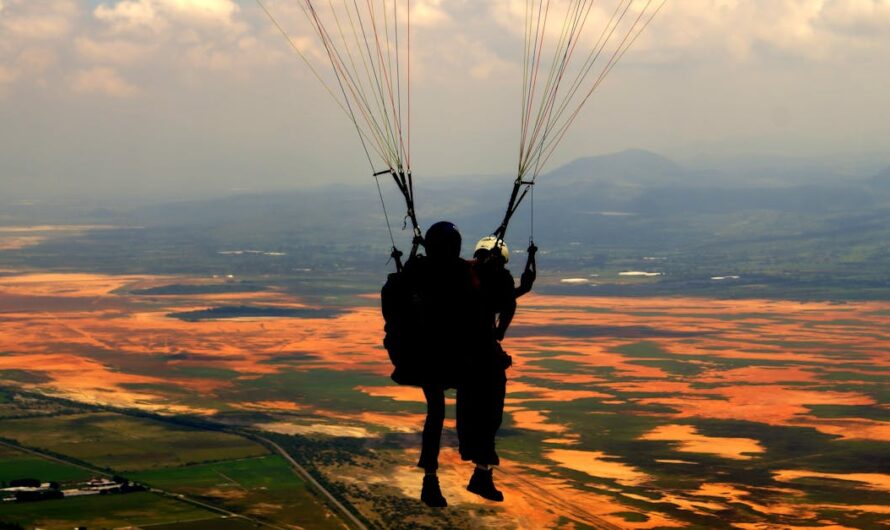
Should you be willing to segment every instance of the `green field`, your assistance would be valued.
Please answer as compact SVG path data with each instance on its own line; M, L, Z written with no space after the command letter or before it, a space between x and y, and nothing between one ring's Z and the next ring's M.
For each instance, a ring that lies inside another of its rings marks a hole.
M151 530L253 530L257 528L257 525L249 520L237 517L205 519L174 523L153 525L151 526Z
M45 482L55 481L61 483L88 479L94 475L83 469L34 456L24 452L0 446L0 483L5 483L15 479L28 478L35 478Z
M28 528L69 528L80 525L96 528L155 525L178 530L238 530L256 527L257 521L324 529L344 528L342 523L315 495L285 460L246 438L231 434L182 426L164 421L101 411L49 417L43 416L3 421L2 435L21 444L92 464L174 496L170 498L156 493L137 493L69 498L31 503L0 503L0 522L20 524ZM88 479L95 474L76 466L31 454L12 447L0 446L0 483L19 478L37 478L43 481L74 482ZM245 518L220 518L219 514L178 499L180 495L238 514Z
M70 498L32 503L4 503L0 508L0 521L20 524L27 528L60 529L69 530L76 525L92 528L117 528L125 526L144 525L216 518L219 516L210 511L151 493L145 492L122 495L107 495Z
M320 319L331 318L338 315L339 311L328 309L270 307L261 306L224 306L192 311L171 313L167 316L190 322L205 320L251 317L302 318L316 318Z
M265 456L253 458L148 471L131 474L131 478L150 486L195 497L240 513L253 513L267 520L296 524L309 528L343 528L334 519L326 515L328 511L307 488L306 483L296 475L285 460L278 456Z
M195 463L251 457L267 454L266 449L244 438L226 433L200 430L147 419L103 412L98 413L5 420L0 431L2 437L14 439L22 445L50 451L78 459L102 468L112 469L119 472L134 471L185 465Z

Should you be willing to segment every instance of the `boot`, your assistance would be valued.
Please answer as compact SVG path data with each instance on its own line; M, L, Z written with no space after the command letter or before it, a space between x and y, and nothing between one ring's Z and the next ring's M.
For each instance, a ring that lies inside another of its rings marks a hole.
M484 469L477 467L474 472L467 486L467 490L491 501L502 502L504 499L503 493L497 490L493 482L493 469Z
M441 508L447 507L447 502L443 495L442 495L437 475L425 475L423 479L423 485L421 495L421 499L428 507Z

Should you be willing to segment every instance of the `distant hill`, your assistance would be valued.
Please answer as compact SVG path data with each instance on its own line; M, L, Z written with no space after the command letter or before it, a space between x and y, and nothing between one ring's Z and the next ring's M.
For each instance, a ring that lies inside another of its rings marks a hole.
M633 150L608 155L581 158L541 176L534 192L535 239L542 248L541 260L549 270L579 271L656 269L673 279L734 275L751 276L799 271L803 265L813 274L824 274L834 282L876 282L887 285L890 256L890 167L875 175L872 168L855 178L825 181L747 178L720 179L647 151ZM38 223L117 224L128 229L99 231L81 239L48 243L5 254L32 264L96 267L109 271L170 273L208 271L218 274L295 274L301 271L384 270L391 243L373 181L364 183L137 206L118 205L84 214L83 208L20 204L0 210L10 223L20 223L22 212ZM503 215L513 177L507 175L458 178L421 177L416 180L417 212L422 228L444 218L457 223L464 235L464 250L496 228ZM381 179L396 244L405 251L410 247L411 230L403 230L404 203L392 184ZM530 196L509 227L507 243L517 251L526 247L530 231ZM183 248L191 249L189 261L178 260ZM126 254L119 252L120 240L128 245Z
M663 156L646 150L633 149L612 154L580 158L551 171L541 178L543 182L560 184L576 182L607 181L614 182L618 181L636 184L662 184L668 181L675 181L687 174L683 167Z

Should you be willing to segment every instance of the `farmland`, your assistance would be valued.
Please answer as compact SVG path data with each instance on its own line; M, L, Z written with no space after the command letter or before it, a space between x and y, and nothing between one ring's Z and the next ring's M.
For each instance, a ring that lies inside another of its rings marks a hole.
M152 420L133 418L111 413L87 413L43 418L5 420L3 427L3 435L23 445L66 455L101 468L128 471L179 466L197 462L243 458L265 454L265 449L244 439L231 435L170 426Z
M143 472L132 475L135 480L166 490L204 499L237 512L259 516L264 520L295 524L313 528L339 528L343 527L313 495L308 489L306 483L296 475L285 460L278 456L263 456L259 457Z
M890 306L881 302L807 302L681 298L630 298L532 295L526 298L505 345L515 359L508 387L507 412L498 444L504 461L497 478L508 499L503 505L489 505L462 490L470 470L454 452L453 420L447 421L441 480L453 509L434 513L417 502L421 475L415 470L424 406L420 391L390 384L388 362L378 342L381 324L373 297L358 292L331 305L272 287L227 288L225 282L160 276L10 275L0 279L0 302L26 299L34 310L3 312L0 365L3 384L57 398L43 403L8 391L1 437L117 472L161 490L185 495L246 516L323 528L342 525L284 461L247 437L200 425L197 419L275 440L369 525L381 527L479 527L495 524L523 528L570 526L645 528L690 526L752 528L768 525L876 528L890 520L890 422L886 346L890 341ZM225 306L307 309L298 316L222 315L207 320L185 321L168 315ZM1 469L21 469L22 459L3 457ZM163 418L196 418L194 424L170 422ZM77 408L84 401L112 409ZM453 419L453 393L447 414Z
M134 493L129 495L84 497L34 503L18 503L0 508L1 520L24 525L38 525L42 528L58 529L87 524L91 527L111 528L129 525L143 525L207 519L218 520L219 516L211 512L191 506L150 493Z

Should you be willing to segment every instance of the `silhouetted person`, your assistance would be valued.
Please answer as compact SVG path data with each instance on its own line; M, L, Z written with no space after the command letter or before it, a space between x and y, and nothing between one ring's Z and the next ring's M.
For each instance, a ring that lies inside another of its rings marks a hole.
M387 336L384 342L396 366L392 377L398 383L422 387L427 404L427 414L423 430L421 455L417 465L425 470L421 500L431 507L445 507L447 503L440 490L437 474L440 445L445 413L445 390L458 387L475 350L484 342L480 337L488 331L481 308L479 286L470 263L460 258L461 236L456 227L450 222L439 222L430 227L424 238L425 255L408 260L402 274L392 275L384 288L383 302Z
M503 501L503 494L494 486L492 466L499 465L499 458L495 449L495 436L502 422L506 387L506 369L512 365L512 359L500 345L516 311L518 297L530 291L536 277L534 254L537 249L533 245L529 249L529 260L521 279L520 287L516 288L513 276L505 266L509 258L509 252L505 244L492 235L483 239L477 244L474 256L473 268L480 283L481 307L488 331L481 339L483 342L469 361L468 375L458 388L457 407L461 459L471 461L477 465L466 489L489 500Z

